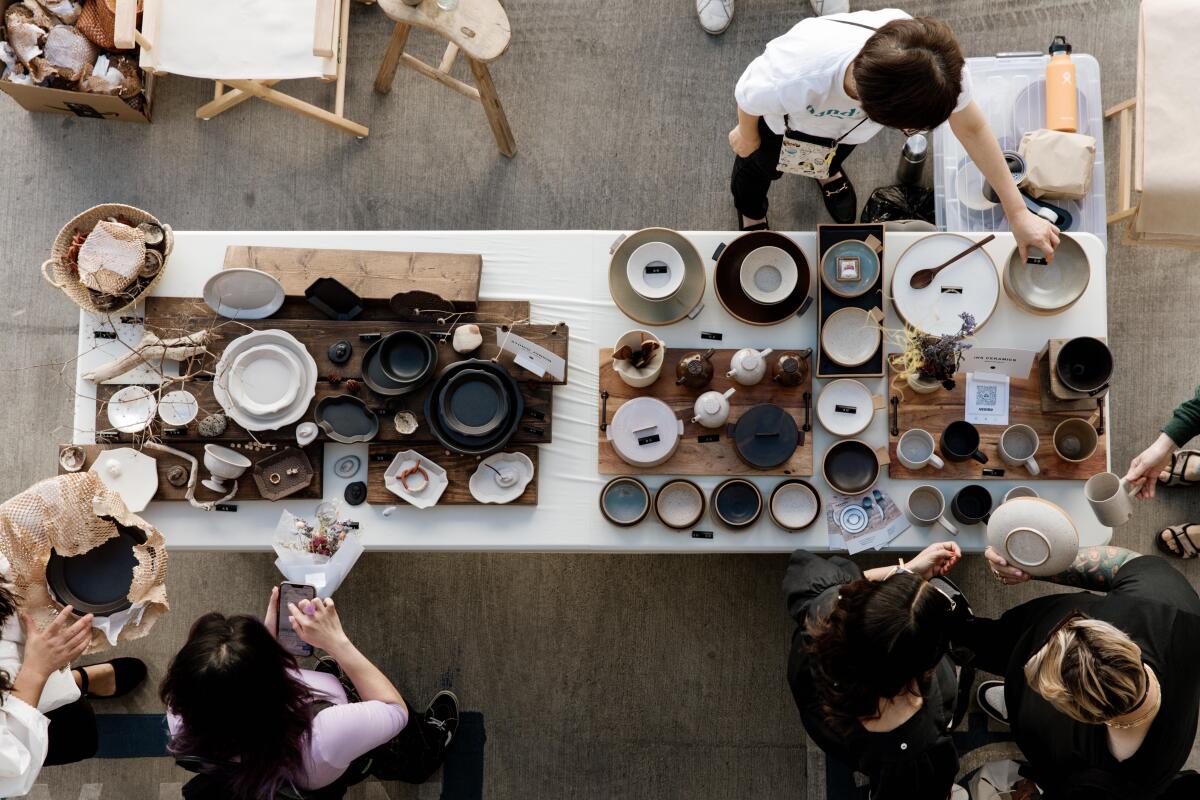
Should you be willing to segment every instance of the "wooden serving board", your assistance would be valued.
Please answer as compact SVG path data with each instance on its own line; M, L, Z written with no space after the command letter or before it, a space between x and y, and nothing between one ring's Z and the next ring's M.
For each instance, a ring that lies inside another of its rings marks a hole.
M385 487L384 474L397 453L409 449L414 450L445 469L447 473L448 484L437 505L492 505L479 503L469 492L469 479L478 467L481 458L449 453L438 445L415 446L371 444L368 449L367 501L373 505L394 505L417 513L421 512ZM538 502L539 463L537 446L506 447L504 452L520 452L529 457L534 466L534 476L520 497L506 505L536 506Z
M1100 434L1096 452L1085 462L1070 462L1058 457L1053 446L1053 431L1065 419L1078 418L1090 419L1091 415L1077 412L1043 412L1041 406L1041 380L1036 369L1029 378L1010 380L1009 424L1027 424L1037 431L1040 442L1036 458L1042 474L1034 477L1024 467L1007 465L998 454L998 441L1006 426L978 425L981 436L980 450L990 459L986 465L972 459L961 462L945 461L945 467L940 470L929 467L919 470L909 470L898 461L896 449L899 436L892 435L891 410L889 405L889 476L894 479L920 480L941 479L967 479L974 480L1001 479L1025 481L1046 479L1083 480L1106 470L1108 438L1106 434ZM900 434L914 428L924 428L937 440L946 426L964 417L966 374L955 374L956 387L953 391L941 390L931 394L918 394L905 384L898 389L888 381L892 395L901 397L898 413ZM987 474L992 469L1002 474Z
M612 348L601 348L599 357L600 391L608 393L607 403L600 402L597 409L607 409L606 424L625 401L642 396L651 396L666 402L684 422L684 433L678 448L671 459L653 468L634 467L621 459L606 438L605 432L598 430L600 474L752 475L779 475L808 476L813 474L812 429L804 434L804 444L798 447L790 460L774 470L755 470L739 458L724 428L710 429L691 422L696 398L705 391L714 390L723 392L732 386L738 390L730 399L731 411L728 422L736 422L742 413L755 405L773 403L787 409L799 428L805 423L804 392L812 393L812 355L809 359L810 370L806 382L794 387L781 387L768 377L756 386L745 387L725 376L736 349L717 349L712 359L714 375L709 385L698 391L676 385L674 368L676 363L688 354L706 349L667 348L665 356L663 372L655 383L643 389L629 387L612 368ZM780 347L768 359L769 363L786 351ZM809 426L816 425L810 399ZM698 437L719 436L717 441L701 442Z
M303 296L306 288L321 277L334 277L362 298L385 300L400 292L419 291L431 292L453 303L460 310L473 308L478 299L482 262L481 254L430 253L248 246L228 246L225 253L224 268L250 267L271 274L279 280L287 295Z
M1070 339L1049 339L1044 352L1044 358L1038 357L1046 362L1046 374L1049 383L1046 392L1047 397L1053 401L1068 405L1073 404L1093 405L1098 397L1102 399L1107 393L1107 389L1095 396L1089 396L1087 392L1080 392L1069 388L1062 383L1053 367L1056 363L1063 346L1070 341ZM1106 342L1106 337L1096 337L1102 342Z
M146 307L146 327L164 336L177 336L184 333L209 328L216 338L209 351L218 356L231 341L253 330L279 329L289 333L302 342L316 361L319 375L325 377L332 373L347 378L359 378L362 358L372 341L363 341L360 336L383 335L402 329L418 330L432 335L438 343L439 366L443 366L464 358L452 349L448 337L455 325L374 320L337 321L328 319L308 305L307 315L285 319L277 317L260 320L231 321L218 317L198 298L150 297ZM525 338L567 360L570 328L561 323L556 325L519 324L510 326L511 333ZM493 359L500 351L497 339L498 324L479 322L484 341L473 357ZM548 374L541 378L514 364L511 353L503 353L499 360L518 381L538 381L546 383L565 383ZM336 365L328 357L329 347L341 340L349 341L354 349L346 364ZM293 313L298 314L302 309L292 305Z
M187 469L191 466L185 461L171 454L148 449L142 452L156 460L159 479L153 501L186 501L186 487L175 487L167 481L167 473L172 466L179 465ZM322 497L323 443L318 441L303 449L311 462L314 472L314 479L306 488L283 499L318 499ZM204 443L168 441L166 445L187 453L197 459L199 472L194 498L200 501L214 500L220 497L199 482L209 477L209 471L203 466ZM263 500L252 473L253 465L238 481L238 492L229 502ZM98 444L94 445L80 445L85 454L85 463L82 470L88 470L103 451L128 446L124 444ZM278 451L267 448L260 451L241 450L253 463ZM60 453L69 445L59 445L56 452ZM67 474L60 466L58 474Z

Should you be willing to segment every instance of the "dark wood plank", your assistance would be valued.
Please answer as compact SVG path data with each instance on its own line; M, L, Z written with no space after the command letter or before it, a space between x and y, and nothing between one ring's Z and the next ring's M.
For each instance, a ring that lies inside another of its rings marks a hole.
M612 348L601 348L599 358L600 390L608 392L606 421L610 421L621 404L634 397L651 396L666 402L684 422L684 436L671 460L652 468L637 468L620 459L602 431L598 431L599 453L599 472L606 475L629 474L726 475L781 475L808 476L813 474L813 458L812 431L806 432L804 445L797 448L791 459L775 470L764 471L751 468L738 457L724 429L709 429L691 421L695 400L703 391L714 390L723 392L732 386L738 390L730 399L731 410L729 421L734 423L745 410L762 403L774 403L786 409L800 428L805 420L803 392L812 393L812 369L806 382L794 387L782 387L767 378L752 388L743 386L725 377L736 349L718 349L713 356L714 378L704 390L696 391L676 384L674 368L679 359L698 349L667 348L663 372L655 383L644 389L636 389L627 385L612 368ZM699 442L698 436L720 435L717 442ZM804 348L776 348L772 360L787 350L798 351ZM815 424L810 410L810 424Z
M412 449L444 468L447 472L448 484L445 491L439 500L437 505L492 505L478 503L471 494L469 488L469 479L478 467L481 458L450 453L438 445L409 447L402 445L371 444L368 449L368 490L367 501L374 505L394 505L414 511L419 511L386 488L383 475L396 454L404 450ZM520 497L508 505L536 506L538 502L539 463L537 446L506 447L505 452L520 452L529 457L534 466L534 477Z
M159 478L158 487L153 500L158 501L186 501L186 487L175 487L167 481L167 472L172 466L181 465L186 469L190 467L186 461L168 453L147 449L145 454L156 459ZM308 487L283 499L318 499L322 497L323 474L323 443L318 441L304 448L314 469L314 479ZM196 499L203 502L220 497L198 482L210 477L203 465L204 442L166 441L166 445L187 453L198 459L200 472L195 493ZM238 492L231 501L263 500L253 476L251 467L238 481ZM98 444L94 445L81 445L86 455L84 469L89 469L101 453L106 450L130 446L126 444ZM278 451L268 448L260 451L241 450L254 463ZM58 445L57 453L70 445ZM59 475L66 472L59 466Z

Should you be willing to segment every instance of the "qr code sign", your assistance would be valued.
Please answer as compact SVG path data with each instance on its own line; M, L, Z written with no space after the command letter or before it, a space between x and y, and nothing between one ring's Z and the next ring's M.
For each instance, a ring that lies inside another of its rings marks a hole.
M998 400L998 387L994 385L975 385L975 400L974 405L981 410L993 410Z

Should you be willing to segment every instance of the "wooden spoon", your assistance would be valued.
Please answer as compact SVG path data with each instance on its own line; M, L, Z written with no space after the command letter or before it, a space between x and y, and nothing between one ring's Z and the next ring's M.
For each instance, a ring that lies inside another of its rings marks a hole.
M918 290L929 286L938 272L977 250L994 239L995 234L990 234L941 264L932 268L921 269L913 274L910 279L910 287Z

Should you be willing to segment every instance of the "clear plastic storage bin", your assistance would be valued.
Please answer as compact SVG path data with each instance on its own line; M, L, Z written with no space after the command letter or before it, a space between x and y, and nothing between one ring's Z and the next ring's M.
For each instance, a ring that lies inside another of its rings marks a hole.
M1003 149L1017 151L1023 133L1044 127L1045 107L1045 69L1050 60L1048 55L1021 53L967 59L971 75L974 98L986 116ZM934 131L934 181L936 216L939 229L953 231L1007 231L1009 227L1002 209L982 196L982 176L946 123ZM1096 157L1089 195L1080 201L1047 199L1051 203L1066 209L1074 218L1071 232L1092 232L1107 246L1103 130L1103 112L1099 64L1093 56L1077 53L1071 56L1076 67L1079 131L1096 139Z

